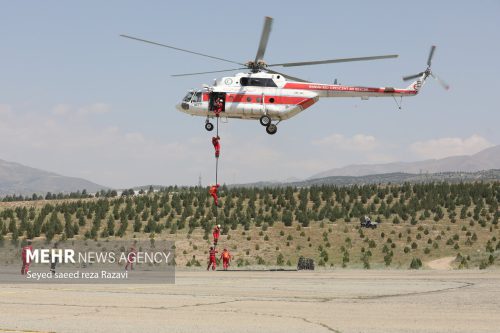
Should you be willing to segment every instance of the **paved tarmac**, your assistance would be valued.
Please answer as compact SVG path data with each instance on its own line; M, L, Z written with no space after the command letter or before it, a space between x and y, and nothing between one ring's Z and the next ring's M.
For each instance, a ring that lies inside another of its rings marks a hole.
M456 271L348 270L305 272L209 272L201 271L177 271L175 284L62 285L46 284L0 284L0 332L215 332L219 333L234 332L423 332L500 332L500 271Z

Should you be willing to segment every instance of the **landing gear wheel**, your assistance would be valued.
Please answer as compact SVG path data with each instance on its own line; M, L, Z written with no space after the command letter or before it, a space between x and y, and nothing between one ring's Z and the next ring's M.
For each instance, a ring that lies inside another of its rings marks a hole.
M277 126L274 124L270 123L266 128L266 132L271 135L274 135L277 131Z
M262 116L261 116L259 120L261 125L264 126L268 127L270 123L271 125L271 118L269 116L265 115L264 115Z
M206 130L208 131L212 131L214 129L214 125L212 123L208 122L206 122L205 127Z

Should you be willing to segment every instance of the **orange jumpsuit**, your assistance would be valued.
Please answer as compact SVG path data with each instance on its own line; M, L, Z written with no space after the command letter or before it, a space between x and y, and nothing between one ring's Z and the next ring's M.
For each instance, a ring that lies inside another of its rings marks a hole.
M222 112L223 106L223 101L220 99L216 101L214 106L214 110L216 117L219 117L221 112Z
M219 230L218 226L215 226L213 231L214 245L214 246L217 245L220 234L220 228Z
M219 143L220 138L217 136L212 138L212 143L215 149L215 157L218 158L220 154L220 141Z
M228 266L229 266L229 262L231 258L231 254L226 250L225 249L222 253L220 258L222 259L223 263L223 269L226 270L227 270Z
M214 249L211 249L209 252L209 263L207 269L208 271L211 266L212 266L212 270L215 270L216 268L216 254L219 252Z
M218 206L218 194L217 194L219 186L221 185L217 184L211 187L209 191L209 194L213 197L215 205Z
M31 251L33 251L33 247L31 245L27 245L22 248L22 254L21 252L22 258L22 263L21 274L24 275L29 271L30 264L27 259L27 253L28 249Z
M125 271L126 269L127 271L130 264L130 268L133 269L133 263L135 262L136 254L136 249L133 247L131 247L129 252L127 256L127 263L125 267Z

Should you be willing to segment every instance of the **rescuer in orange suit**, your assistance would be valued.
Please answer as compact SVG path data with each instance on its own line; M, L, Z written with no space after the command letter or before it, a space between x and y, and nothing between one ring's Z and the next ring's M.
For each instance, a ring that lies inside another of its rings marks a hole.
M221 185L217 184L210 187L209 194L213 197L215 206L218 206L218 189L220 186Z
M227 248L224 248L223 252L221 254L220 259L222 259L223 263L223 269L226 270L228 269L229 263L231 259L231 255Z
M130 269L133 270L133 264L134 264L137 253L137 252L134 246L132 245L129 250L127 257L127 263L125 267L125 270L128 271L128 268L130 264Z
M216 117L219 117L221 112L222 112L223 108L223 100L220 98L218 98L215 103L214 108L214 110Z
M209 256L209 262L207 267L207 271L209 270L212 265L212 270L215 270L216 268L216 256L217 252L214 247L210 247Z
M220 227L221 227L220 225L216 225L213 230L214 247L217 246L218 241L220 234Z
M215 149L215 157L218 158L219 158L220 152L220 137L218 136L212 138L212 143Z
M33 241L29 240L27 241L27 245L23 247L21 253L22 259L22 263L21 274L23 275L27 274L27 273L29 270L30 263L28 262L27 253L28 250L33 251L32 242Z

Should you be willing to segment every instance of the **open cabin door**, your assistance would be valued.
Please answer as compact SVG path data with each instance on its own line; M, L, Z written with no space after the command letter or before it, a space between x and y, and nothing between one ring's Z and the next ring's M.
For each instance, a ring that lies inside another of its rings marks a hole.
M226 93L224 92L211 92L209 95L209 111L215 112L214 111L219 107L219 103L220 103L222 108L222 112L225 112L226 97Z

